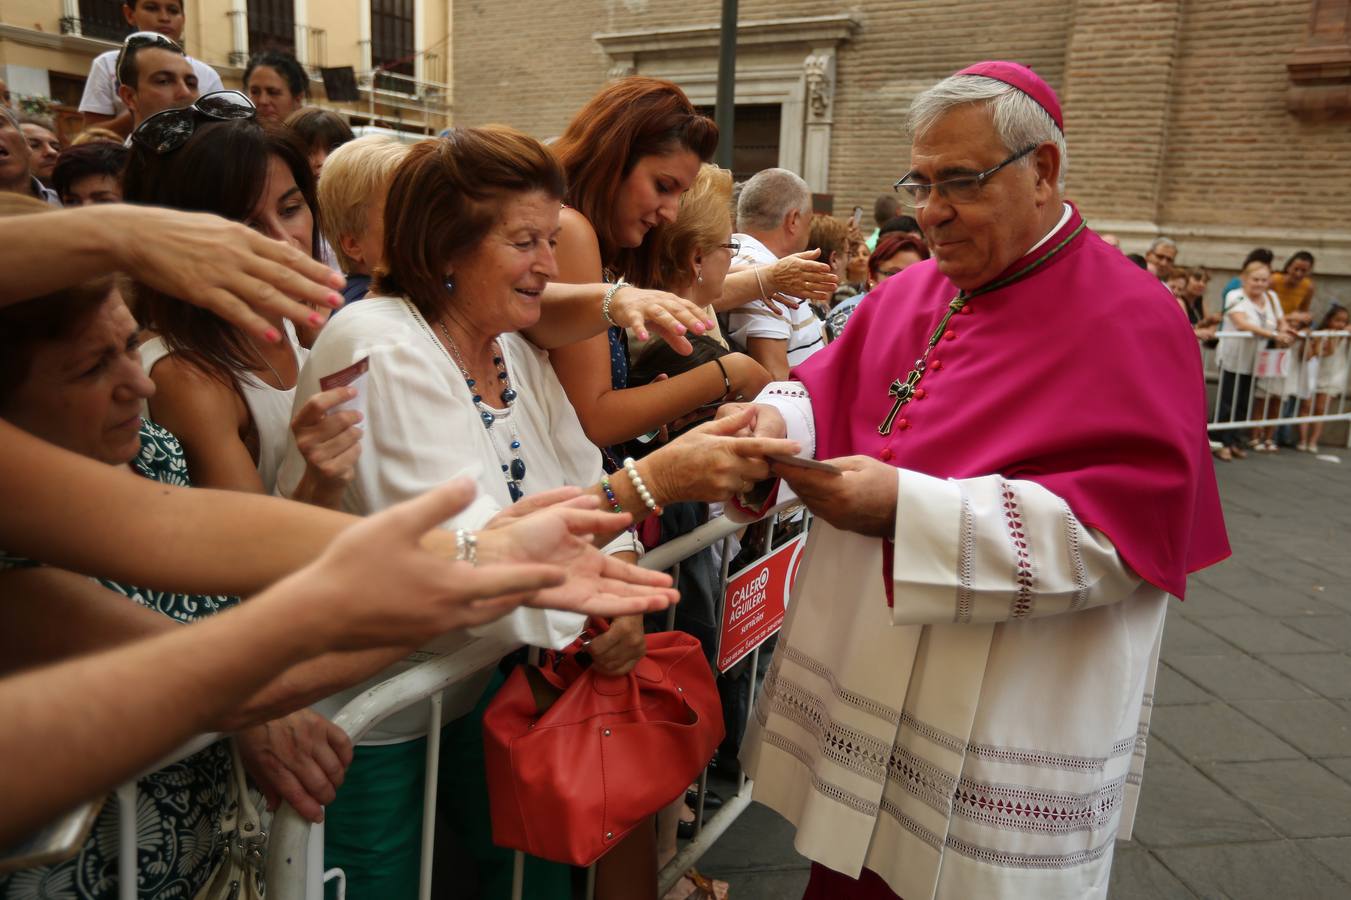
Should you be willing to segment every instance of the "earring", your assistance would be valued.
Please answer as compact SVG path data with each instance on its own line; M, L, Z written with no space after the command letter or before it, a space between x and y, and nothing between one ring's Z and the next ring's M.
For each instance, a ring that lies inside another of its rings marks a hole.
M445 286L448 292L453 292L455 286L453 276L448 275L445 282Z
M695 274L697 275L696 280L699 285L703 283L702 273L703 272L699 271Z

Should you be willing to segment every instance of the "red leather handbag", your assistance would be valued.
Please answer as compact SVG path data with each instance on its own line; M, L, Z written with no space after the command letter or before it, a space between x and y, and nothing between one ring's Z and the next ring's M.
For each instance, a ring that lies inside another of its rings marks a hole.
M517 666L488 707L483 724L494 842L544 859L587 867L619 842L637 824L681 796L706 765L725 735L720 702L712 673L697 640L683 632L648 634L646 655L627 676L601 676L578 659L578 647L547 655L541 667ZM541 711L540 693L563 691L550 707Z

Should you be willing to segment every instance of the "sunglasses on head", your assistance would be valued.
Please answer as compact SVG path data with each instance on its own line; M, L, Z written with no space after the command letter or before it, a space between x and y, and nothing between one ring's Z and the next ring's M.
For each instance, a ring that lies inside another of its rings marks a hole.
M253 119L256 115L256 108L247 96L237 90L224 90L201 95L190 107L164 110L146 119L132 132L131 139L134 143L158 155L164 155L182 147L194 133L201 116L209 120L225 121L240 119Z
M120 75L126 55L130 52L153 46L161 47L184 55L183 48L171 38L157 32L141 31L127 36L118 52L113 70L116 78Z

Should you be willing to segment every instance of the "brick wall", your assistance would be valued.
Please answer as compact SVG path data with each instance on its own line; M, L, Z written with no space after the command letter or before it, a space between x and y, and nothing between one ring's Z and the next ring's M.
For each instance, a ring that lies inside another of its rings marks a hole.
M1221 265L1258 243L1272 244L1280 254L1305 244L1318 253L1323 274L1351 275L1351 124L1302 120L1285 111L1286 63L1307 30L1312 0L912 0L905 2L870 0L832 8L796 0L741 0L741 22L852 12L863 23L851 40L839 45L829 185L838 211L871 204L907 168L909 139L903 114L915 93L963 65L984 58L1011 58L1031 65L1063 96L1070 150L1069 193L1093 220L1136 225L1122 233L1129 247L1157 228L1180 235L1183 253L1192 262ZM559 133L569 118L603 83L611 62L592 38L595 33L717 24L718 0L574 0L566 4L490 4L477 0L454 0L456 120L462 124L507 121L542 137ZM751 66L758 50L743 48L738 62ZM711 51L694 64L717 69Z

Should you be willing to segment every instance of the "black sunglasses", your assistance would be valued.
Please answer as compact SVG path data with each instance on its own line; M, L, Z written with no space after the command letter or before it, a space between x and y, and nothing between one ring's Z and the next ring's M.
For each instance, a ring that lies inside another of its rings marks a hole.
M127 36L118 52L114 67L114 74L119 84L124 61L128 53L137 51L147 47L157 46L180 54L184 54L182 47L172 39L158 32L140 31Z
M157 155L164 155L182 147L194 133L199 117L221 121L255 118L257 109L247 96L237 90L224 90L201 95L190 107L164 110L146 119L132 132L131 141Z

